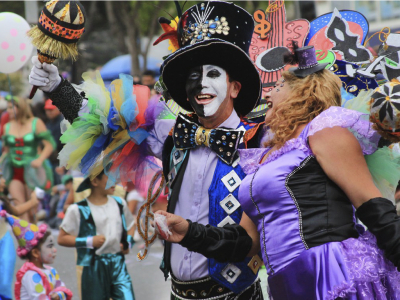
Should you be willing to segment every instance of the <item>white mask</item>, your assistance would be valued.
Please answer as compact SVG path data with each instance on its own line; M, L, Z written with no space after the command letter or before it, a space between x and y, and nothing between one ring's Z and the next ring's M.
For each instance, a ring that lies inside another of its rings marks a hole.
M41 246L40 250L41 260L42 258L42 263L48 264L52 264L53 263L56 256L57 251L55 247L54 237L51 235L47 237L47 238Z

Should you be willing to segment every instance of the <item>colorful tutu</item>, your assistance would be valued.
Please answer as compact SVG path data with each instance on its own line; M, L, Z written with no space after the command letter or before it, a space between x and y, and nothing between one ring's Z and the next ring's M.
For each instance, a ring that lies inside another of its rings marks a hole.
M107 91L98 71L94 80L87 74L82 75L85 80L81 87L88 99L89 112L77 118L61 137L61 141L66 144L59 155L60 163L68 168L78 169L87 176L95 178L103 169L109 178L108 186L114 185L119 182L126 186L132 183L138 186L142 185L142 181L148 178L147 173L153 173L161 168L154 158L148 155L146 139L149 135L156 119L174 118L174 114L162 103L149 102L149 89L143 86L133 85L133 78L128 75L120 74L120 79L113 81Z

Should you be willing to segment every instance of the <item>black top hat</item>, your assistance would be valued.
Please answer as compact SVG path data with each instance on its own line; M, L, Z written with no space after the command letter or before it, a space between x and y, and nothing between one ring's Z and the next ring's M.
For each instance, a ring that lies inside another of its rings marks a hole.
M329 63L325 63L319 64L316 57L314 46L305 46L307 47L296 48L294 54L296 57L296 62L298 62L298 67L290 68L289 71L298 77L303 78L313 73L323 70Z
M91 182L89 175L88 177L84 178L85 179L81 182L76 190L77 193L82 192L90 188L91 186L90 182Z
M191 6L182 16L178 24L178 38L181 48L174 52L162 63L161 70L163 80L172 98L187 111L194 111L187 100L185 87L188 71L194 67L209 64L218 66L226 70L230 77L242 84L240 92L234 103L235 110L241 115L246 115L254 108L261 95L261 81L258 72L248 54L254 28L254 21L251 15L242 8L231 3L216 1L210 1Z

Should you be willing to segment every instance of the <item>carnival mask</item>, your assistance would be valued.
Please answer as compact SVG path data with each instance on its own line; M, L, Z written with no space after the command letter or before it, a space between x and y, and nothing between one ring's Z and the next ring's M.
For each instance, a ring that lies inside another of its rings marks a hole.
M201 117L206 117L213 116L217 111L226 98L228 86L227 79L227 74L225 70L220 67L212 65L204 65L202 66L196 67L190 70L188 76L186 83L186 90L189 102L196 113Z

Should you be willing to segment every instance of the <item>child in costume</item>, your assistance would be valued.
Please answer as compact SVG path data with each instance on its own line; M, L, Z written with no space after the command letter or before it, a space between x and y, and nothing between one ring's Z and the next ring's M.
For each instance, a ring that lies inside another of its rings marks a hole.
M81 192L90 188L91 193L87 198L70 206L67 211L60 227L60 233L58 239L58 243L63 246L77 248L77 264L84 267L81 282L82 292L82 299L89 300L112 299L135 300L131 278L126 268L124 254L129 253L129 249L133 243L134 219L127 206L126 202L120 198L113 195L115 187L106 189L108 178L102 171L98 176L91 180L88 176L78 187L77 192Z
M0 300L10 300L12 296L12 291L11 289L14 275L14 271L16 259L15 249L10 232L7 229L7 222L2 218L0 218L0 268L1 272L0 281ZM12 214L18 216L28 211L38 205L39 202L34 191L32 192L30 200L18 206L13 206L7 196L3 194L5 187L5 180L0 171L0 211L3 209Z
M56 255L55 241L53 236L47 230L47 225L43 224L38 227L34 224L31 224L26 221L9 214L5 210L1 210L0 216L6 219L13 229L13 232L17 239L19 246L17 250L17 255L21 258L27 260L17 273L14 291L15 299L20 300L70 300L73 295L71 291L65 287L64 283L60 280L59 275L55 269L43 264L52 264Z

